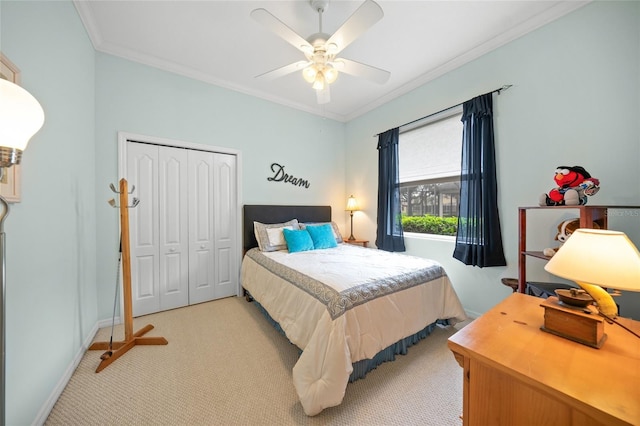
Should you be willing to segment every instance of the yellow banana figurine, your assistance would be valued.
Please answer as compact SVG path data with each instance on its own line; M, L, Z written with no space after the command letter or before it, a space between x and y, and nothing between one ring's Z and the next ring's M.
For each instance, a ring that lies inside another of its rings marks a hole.
M613 318L617 317L618 313L618 309L614 300L610 294L600 286L576 281L576 283L592 297L596 303L599 311L605 316Z

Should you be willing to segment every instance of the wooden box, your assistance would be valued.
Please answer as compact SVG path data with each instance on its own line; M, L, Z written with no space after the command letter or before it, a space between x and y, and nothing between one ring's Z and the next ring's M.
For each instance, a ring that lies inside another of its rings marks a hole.
M604 319L595 312L587 308L576 308L565 305L560 302L557 297L550 296L541 305L544 309L544 325L540 328L544 331L596 348L600 348L604 343L607 337L604 331Z

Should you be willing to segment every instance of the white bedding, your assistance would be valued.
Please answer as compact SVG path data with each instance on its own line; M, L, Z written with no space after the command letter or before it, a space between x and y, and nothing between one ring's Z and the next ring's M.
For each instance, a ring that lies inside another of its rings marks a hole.
M306 415L316 415L326 408L338 405L342 402L353 363L367 359L396 342L421 330L438 319L449 319L454 323L465 319L464 310L446 274L440 264L431 260L344 244L335 248L294 253L283 251L263 253L256 249L248 252L242 263L241 276L242 285L282 328L291 342L303 350L293 370L294 384Z

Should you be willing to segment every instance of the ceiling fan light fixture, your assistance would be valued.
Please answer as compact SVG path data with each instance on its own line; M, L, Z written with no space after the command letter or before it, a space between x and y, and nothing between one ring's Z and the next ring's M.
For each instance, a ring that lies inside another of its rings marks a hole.
M315 64L312 65L307 67L302 71L303 78L309 83L314 83L316 79L317 71Z
M364 64L337 57L342 51L370 27L380 20L384 15L381 7L373 0L365 0L332 35L324 33L322 24L323 14L329 4L329 0L306 0L318 14L318 32L305 39L275 16L263 8L254 9L250 14L251 17L295 47L304 54L306 61L299 61L257 76L261 78L275 78L295 72L302 71L303 78L317 91L318 104L329 103L329 87L337 78L340 73L366 78L375 82L382 84L388 80L390 73L386 71Z
M329 65L327 65L323 71L324 77L327 84L331 84L336 81L336 80L338 76L338 72L336 69Z
M316 75L315 81L313 83L312 88L319 91L323 90L325 86L325 79L323 73L319 70Z

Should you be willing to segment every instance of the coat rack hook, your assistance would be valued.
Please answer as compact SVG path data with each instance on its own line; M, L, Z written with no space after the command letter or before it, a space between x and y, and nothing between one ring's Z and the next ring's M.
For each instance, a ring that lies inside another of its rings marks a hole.
M138 205L140 201L139 199L134 197L132 204L133 205L127 206L130 208L134 208Z
M114 193L119 194L120 192L118 191L113 183L109 183L111 184L109 185L111 189ZM129 191L128 190L128 194L132 194L135 190L135 185L132 185Z
M114 200L113 198L108 200L109 205L110 205L115 208L120 207L116 205L115 198Z

